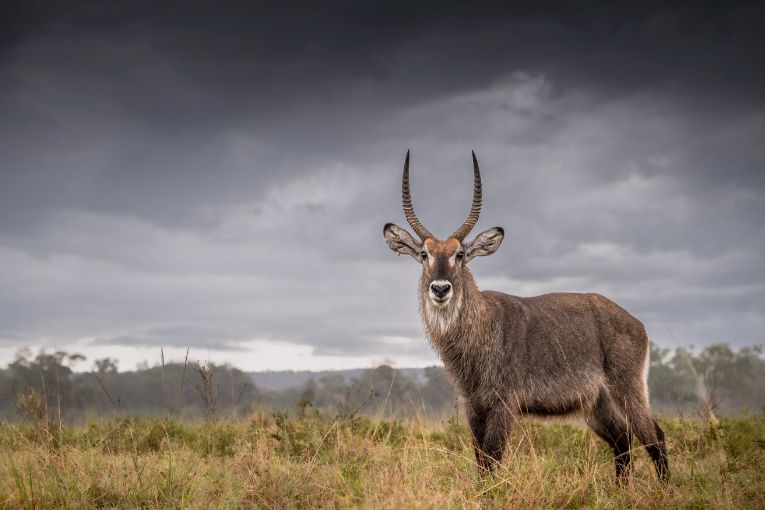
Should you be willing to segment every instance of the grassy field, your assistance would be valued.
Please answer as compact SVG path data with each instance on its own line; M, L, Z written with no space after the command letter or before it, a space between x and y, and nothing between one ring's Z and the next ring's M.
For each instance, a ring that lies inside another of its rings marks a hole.
M113 417L73 428L42 422L30 425L0 424L0 508L325 508L348 507L389 508L765 508L765 414L722 420L715 432L700 420L661 420L668 437L672 477L668 486L659 485L645 451L637 451L631 484L621 488L614 483L612 459L606 445L586 430L565 422L527 423L517 428L509 444L505 461L493 477L478 479L466 428L456 417L431 425L419 420L391 421L355 417L341 420L327 418L315 413L300 418L261 413L242 420L184 424L170 419Z

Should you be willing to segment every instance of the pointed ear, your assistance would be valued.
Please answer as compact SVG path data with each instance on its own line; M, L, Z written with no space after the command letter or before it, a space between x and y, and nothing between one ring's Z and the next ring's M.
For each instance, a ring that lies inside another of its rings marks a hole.
M504 237L504 230L500 227L494 227L481 233L471 242L464 247L464 262L466 263L476 256L485 256L490 255L498 249Z
M418 242L404 229L392 223L387 223L384 227L383 232L387 243L391 250L399 254L406 254L411 256L420 263L422 261L420 256L422 245Z

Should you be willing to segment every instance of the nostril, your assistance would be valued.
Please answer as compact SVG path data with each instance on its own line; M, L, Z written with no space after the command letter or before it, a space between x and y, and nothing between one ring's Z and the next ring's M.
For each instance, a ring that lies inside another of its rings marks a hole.
M438 284L434 283L430 285L434 294L438 297L444 297L450 291L451 287L451 283L440 283Z

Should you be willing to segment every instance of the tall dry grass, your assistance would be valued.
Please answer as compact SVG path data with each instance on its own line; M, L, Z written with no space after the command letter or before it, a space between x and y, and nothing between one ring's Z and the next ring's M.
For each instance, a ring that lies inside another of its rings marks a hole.
M662 421L668 437L672 477L668 485L659 485L645 451L636 451L632 481L626 488L615 485L610 450L588 430L563 422L541 423L527 422L517 427L508 445L506 458L494 476L479 480L465 425L454 416L437 423L372 419L355 415L332 419L305 406L295 415L256 413L244 420L231 421L226 419L185 424L168 418L115 417L74 427L62 425L50 433L41 433L39 424L0 424L0 508L504 508L765 508L765 414L720 420L715 437L704 420L674 419Z

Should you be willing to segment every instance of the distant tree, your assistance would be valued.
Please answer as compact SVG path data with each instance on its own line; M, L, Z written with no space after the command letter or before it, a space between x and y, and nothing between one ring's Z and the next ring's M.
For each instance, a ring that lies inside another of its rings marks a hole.
M423 401L430 411L437 413L442 413L448 410L454 403L456 398L450 381L443 367L434 366L425 368L425 377L426 381L423 385L421 391Z
M659 407L667 410L676 411L695 407L698 402L698 396L696 391L694 378L688 368L684 354L679 350L670 358L668 349L663 349L651 342L650 347L650 364L648 384L651 401Z
M94 361L93 370L100 374L110 373L114 373L118 371L118 366L119 360L114 358L106 357L107 358L98 359Z
M19 395L37 394L48 411L65 420L78 418L90 413L112 413L167 415L195 418L204 416L205 404L196 387L197 375L189 365L174 363L151 367L145 366L135 371L119 372L116 359L108 358L95 360L91 372L76 373L71 369L85 359L83 355L20 349L8 367L0 370L0 418L20 419L15 404ZM386 365L363 371L353 379L336 373L281 390L258 390L249 375L233 367L209 364L210 376L215 383L217 416L244 415L254 408L294 411L299 401L312 403L312 408L326 413L347 416L358 413L409 416L416 412L437 415L450 412L456 397L443 366L426 368L422 380ZM725 343L707 347L698 353L680 348L670 351L651 344L649 387L652 404L666 412L691 411L700 407L702 393L710 392L720 414L734 414L746 409L757 411L765 409L765 360L761 347L746 347L735 350Z
M5 392L14 396L32 390L38 393L44 400L47 406L52 409L61 410L62 415L71 414L78 414L88 397L87 392L79 391L78 383L69 365L82 360L84 356L77 354L70 355L63 351L57 351L52 354L47 353L44 349L39 351L37 355L33 357L30 349L20 349L16 354L14 361L9 364L5 378L8 382L9 388ZM0 410L7 415L11 413L10 406Z
M314 404L319 388L317 382L313 379L309 379L303 386L300 397L300 399L310 402Z

